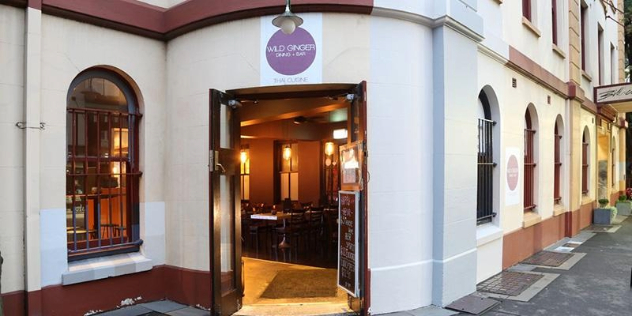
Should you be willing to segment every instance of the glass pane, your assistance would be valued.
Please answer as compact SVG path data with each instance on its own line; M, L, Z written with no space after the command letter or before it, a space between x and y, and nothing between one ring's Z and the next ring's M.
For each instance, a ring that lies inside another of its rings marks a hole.
M227 106L222 105L220 108L220 148L232 148L231 135L232 137L230 125L231 119L231 113Z
M98 141L99 145L99 157L108 157L110 153L110 134L109 136L110 124L109 115L105 114L99 114L99 130L98 135L99 137Z
M99 146L98 137L98 130L97 126L98 118L96 113L87 113L87 140L86 144L87 148L88 156L95 157L97 156L98 146Z
M298 171L298 143L295 143L291 145L292 154L291 157L291 171Z
M233 190L232 190L230 177L224 175L220 175L220 222L221 230L220 234L221 272L221 289L222 293L227 293L235 288L234 267L234 246L233 242L234 228L234 214L232 204Z
M244 177L243 175L243 180L242 195L243 199L248 200L250 199L250 186L249 175L245 175Z
M82 108L99 109L124 112L128 112L127 105L127 101L122 91L112 82L106 79L100 78L90 78L80 83L73 89L68 106L76 108Z
M290 183L291 187L290 192L290 199L295 201L299 200L299 196L298 195L299 191L298 188L299 182L298 173L290 173Z
M83 113L77 113L76 118L75 135L76 139L75 148L75 155L80 156L86 156L86 115Z
M289 198L289 173L283 173L280 175L281 187L281 198L282 200L288 198Z

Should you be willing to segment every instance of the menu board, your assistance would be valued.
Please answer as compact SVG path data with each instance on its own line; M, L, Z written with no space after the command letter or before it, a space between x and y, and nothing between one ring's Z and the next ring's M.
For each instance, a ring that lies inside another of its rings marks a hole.
M358 222L359 214L358 210L359 202L359 192L353 191L339 191L339 214L338 237L338 274L337 281L339 286L353 296L357 298L358 292L358 275Z

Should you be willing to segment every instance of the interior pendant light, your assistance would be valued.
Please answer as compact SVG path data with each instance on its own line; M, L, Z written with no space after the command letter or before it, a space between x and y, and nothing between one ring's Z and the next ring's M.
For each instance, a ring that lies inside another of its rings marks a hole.
M246 162L248 158L247 154L245 150L241 150L240 155L240 159L242 164L246 163Z
M286 160L290 160L292 153L292 152L291 148L289 144L286 144L283 150L283 158Z
M291 7L290 0L286 0L286 7L284 13L276 17L272 20L272 24L277 27L281 28L282 32L289 35L293 33L298 26L302 25L303 19L291 12Z
M331 156L333 154L334 150L334 143L332 142L326 142L325 145L325 153L327 156Z

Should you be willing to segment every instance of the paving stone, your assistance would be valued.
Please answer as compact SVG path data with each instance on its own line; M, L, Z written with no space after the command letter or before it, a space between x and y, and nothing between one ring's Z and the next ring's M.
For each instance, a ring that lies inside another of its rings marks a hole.
M134 316L145 315L153 311L149 309L136 304L135 306L126 307L98 314L100 316Z
M504 271L499 274L481 283L477 287L478 291L511 296L516 296L520 294L530 286L543 277L541 276L543 275L510 271Z
M573 256L572 254L547 251L542 251L526 259L521 262L523 264L558 267Z
M167 315L176 316L210 316L210 312L208 311L203 310L191 307L187 307L187 308L177 310L170 312L167 313Z
M165 313L181 309L187 308L187 306L172 301L164 300L162 301L157 301L141 304L139 305L145 307L154 311Z

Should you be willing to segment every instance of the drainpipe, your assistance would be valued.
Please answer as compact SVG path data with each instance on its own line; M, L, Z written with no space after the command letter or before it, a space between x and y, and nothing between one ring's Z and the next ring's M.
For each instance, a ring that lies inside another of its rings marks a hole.
M40 156L41 136L43 126L40 115L41 105L41 40L42 22L41 1L29 0L29 6L26 10L25 28L24 65L24 120L21 125L15 124L24 131L24 275L24 286L26 294L26 311L28 315L38 316L42 315L41 288L41 256L40 233Z
M3 310L3 306L1 294L1 283L2 271L2 267L3 259L1 255L1 250L0 253L0 316L2 316L4 315Z

